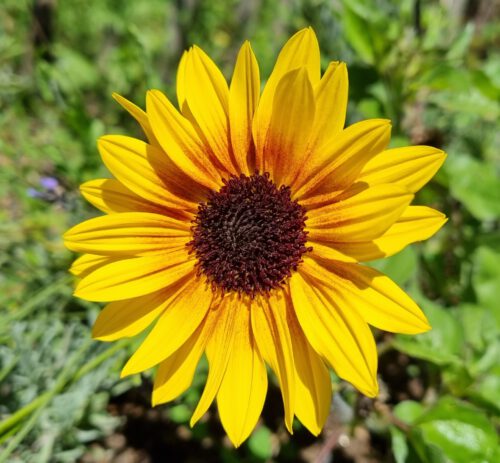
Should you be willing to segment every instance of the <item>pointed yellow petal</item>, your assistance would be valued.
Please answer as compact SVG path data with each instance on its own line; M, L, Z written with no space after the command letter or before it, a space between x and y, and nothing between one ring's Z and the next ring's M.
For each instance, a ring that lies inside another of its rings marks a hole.
M209 372L203 393L190 421L190 426L192 426L203 416L210 406L217 394L228 364L230 355L230 349L234 342L236 317L241 303L236 294L230 294L225 296L222 301L218 306L214 304L211 310L216 318L214 322L213 329L210 335L207 343L206 352L209 364Z
M390 121L383 119L373 119L356 123L343 130L334 141L327 141L312 152L294 184L296 189L293 199L299 199L343 190L350 186L356 180L365 164L374 156L385 149L390 139Z
M171 355L182 346L199 326L207 313L212 301L212 290L203 280L192 277L175 287L168 295L168 299L165 306L165 310L149 334L134 354L125 365L121 373L121 377L137 373L153 367Z
M251 330L249 307L233 308L237 311L235 325L235 331L234 344L229 348L230 355L226 370L217 395L217 401L220 418L223 426L232 443L237 447L247 438L254 428L260 416L265 400L267 389L267 371L263 360L257 349Z
M116 301L136 297L154 292L166 287L184 277L193 271L195 261L185 248L170 253L119 260L102 266L82 279L78 284L74 296L93 301Z
M107 256L103 256L88 254L84 254L75 260L70 267L69 272L75 276L82 278L93 271L102 265L118 260L115 258Z
M350 382L365 395L373 397L379 392L376 378L377 364L377 352L373 336L367 324L356 311L344 311L336 301L336 294L332 292L326 282L310 275L311 271L318 264L306 257L303 264L290 280L290 286L294 309L301 326L309 342L317 353L327 360L338 376Z
M148 295L122 301L117 301L107 304L99 314L94 324L92 331L92 337L104 341L112 341L127 337L131 337L141 332L146 328L162 313L166 306L168 295L168 291L159 291Z
M176 85L176 89L178 105L179 108L182 108L185 101L185 96L186 92L185 87L185 79L186 65L187 51L184 51L179 62L177 74Z
M282 394L285 413L285 424L290 433L293 433L292 425L295 407L295 386L293 352L292 343L289 328L287 324L287 313L289 303L283 291L274 290L269 296L258 297L256 306L252 308L251 316L252 330L259 350L278 378Z
M176 351L160 363L155 379L152 396L152 406L171 401L188 389L192 382L196 369L205 347L207 339L203 334L206 319L200 325L184 344Z
M310 240L338 242L367 241L381 236L401 215L414 197L403 188L392 185L378 185L366 189L346 199L324 207L308 211L308 218L306 224L309 231Z
M129 256L155 252L162 252L176 248L182 248L191 240L190 221L181 221L164 215L142 212L125 212L90 219L79 224L67 231L64 235L65 246L69 249L78 252L84 252L103 255L120 255Z
M253 149L252 132L252 122L254 113L258 103L260 92L260 77L258 63L248 41L243 44L238 55L231 83L229 97L229 116L230 122L231 142L237 167L241 173L248 174L253 173L253 168L249 169L248 156ZM253 158L251 162L253 165Z
M384 183L395 183L405 188L411 192L416 192L426 184L434 175L444 162L446 155L443 151L433 147L427 146L412 146L410 147L397 148L384 151L373 158L365 165L359 177L359 181L366 182L372 185Z
M313 133L310 142L310 147L317 147L325 145L327 143L334 143L337 138L344 127L347 109L348 91L348 81L347 68L345 63L333 62L329 65L319 84L315 89L316 110L313 128Z
M188 52L185 65L185 96L190 112L201 130L209 148L224 168L230 173L236 173L230 154L229 143L229 130L228 109L229 91L227 83L224 77L213 61L199 48L199 47L195 46Z
M136 120L141 126L150 144L157 146L160 146L153 132L149 121L146 113L139 107L122 96L117 93L113 93L112 96L123 108L127 110L131 116L135 118Z
M118 181L114 179L97 179L83 183L80 187L80 191L87 201L100 210L108 214L133 211L154 212L164 212L163 208L157 204L154 204L137 195L123 185Z
M422 206L409 206L398 219L395 224L391 227L379 238L374 240L374 244L387 256L394 254L402 249L410 243L425 240L433 235L446 223L447 219L445 215L438 211L428 207Z
M394 224L381 236L372 241L362 242L331 242L310 240L313 248L313 253L321 259L332 260L339 260L347 262L368 261L390 256L400 251L410 244L428 239L438 231L447 221L446 217L438 211L424 206L408 206Z
M388 331L409 334L422 333L430 329L427 319L420 309L410 297L389 278L376 270L366 266L339 262L318 264L309 259L307 264L309 273L329 285L337 303L343 312L358 312L366 322L378 328Z
M294 34L286 43L280 52L273 70L268 80L272 84L276 85L283 75L292 70L301 67L306 67L311 82L315 87L320 80L320 53L319 46L315 32L310 26L301 30Z
M277 86L282 77L288 72L295 69L303 67L307 69L309 80L314 88L320 80L320 54L318 42L314 31L309 27L298 32L287 41L280 53L278 57L274 68L266 84L259 103L255 116L253 124L253 132L256 149L256 167L262 172L264 169L263 158L264 160L264 147L273 108L273 102Z
M314 118L315 105L313 91L306 68L303 67L286 73L277 86L273 102L273 111L270 119L264 151L265 155L264 163L266 171L270 172L277 184L289 184L302 166L305 159L306 147L308 143Z
M180 172L162 151L137 139L119 135L110 135L99 138L98 147L103 161L113 175L130 190L149 201L168 208L190 210L196 210L196 201L203 197L202 189Z
M179 169L189 175L193 180L209 189L218 189L222 183L218 174L205 150L204 146L190 122L183 116L176 109L163 93L157 90L152 90L147 93L146 104L148 116L152 127L162 147Z
M323 361L313 349L307 340L292 309L288 313L289 320L288 325L290 329L293 348L295 372L295 413L304 426L313 434L317 436L321 431L329 414L332 392L332 387L329 373Z
M208 311L202 323L182 346L160 364L155 380L152 397L153 406L173 400L185 391L191 385L196 369L197 365L213 332L215 324L218 322L220 314L218 310L212 310Z

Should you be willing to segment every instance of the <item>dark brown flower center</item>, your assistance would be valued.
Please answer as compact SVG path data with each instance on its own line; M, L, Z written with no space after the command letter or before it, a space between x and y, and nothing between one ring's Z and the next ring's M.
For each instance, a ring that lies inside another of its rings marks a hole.
M225 292L234 291L251 295L267 292L281 285L301 261L302 255L311 248L306 247L305 216L305 209L290 198L290 188L286 186L277 187L270 179L268 173L262 174L257 173L250 176L230 177L219 191L210 193L207 201L199 204L197 213L192 230L194 239L189 243L196 255L200 272L206 275L214 287Z

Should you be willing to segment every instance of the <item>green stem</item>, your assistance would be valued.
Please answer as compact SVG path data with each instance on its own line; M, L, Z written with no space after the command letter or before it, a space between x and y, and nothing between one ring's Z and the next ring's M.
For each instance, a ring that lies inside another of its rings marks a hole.
M102 353L94 358L88 363L79 369L76 373L73 378L73 382L75 382L98 366L117 352L127 345L131 341L128 339L124 339L117 342L112 346Z
M53 295L58 293L61 289L65 288L72 280L74 278L70 275L63 277L41 290L37 293L17 310L9 316L14 319L20 319L31 312L32 309L37 306L46 299Z
M22 424L23 423L19 422L8 430L8 431L0 436L0 446L11 437L17 433L22 426Z

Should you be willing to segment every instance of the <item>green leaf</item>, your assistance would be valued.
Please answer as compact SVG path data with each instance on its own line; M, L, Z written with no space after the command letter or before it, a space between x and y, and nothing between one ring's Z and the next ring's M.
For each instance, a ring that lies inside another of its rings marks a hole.
M187 405L183 404L179 404L174 406L170 408L168 412L170 419L176 423L187 423L191 417L192 411Z
M500 287L500 253L494 251L486 247L479 247L474 256L474 262L475 270L472 276L473 285L480 303L488 308L495 318L498 326L500 326L500 307L498 303L498 290Z
M498 359L500 358L500 339L498 339L493 342L489 343L485 351L481 357L470 366L470 370L472 375L477 376L486 372L498 363Z
M253 432L249 438L248 442L248 446L253 455L263 460L267 460L272 457L272 435L269 429L265 426L261 425Z
M417 255L415 249L412 247L408 247L397 254L387 258L374 261L370 264L375 268L391 277L394 281L400 285L403 285L409 281L412 276L415 276L417 268Z
M446 309L424 298L420 297L418 301L424 312L427 316L432 328L429 332L416 336L398 335L393 342L394 346L399 350L415 357L427 360L438 365L442 365L453 364L459 366L462 362L460 355L463 348L463 333L461 325L454 312L450 309Z
M370 32L370 25L367 21L344 2L344 8L342 16L344 30L349 43L362 60L369 64L375 64L375 52L373 46L373 41Z
M423 405L415 401L408 400L399 403L395 406L393 411L395 416L402 421L408 424L412 424L424 413L424 409Z
M419 79L419 85L428 86L435 90L447 90L462 91L464 85L468 80L468 74L446 62L441 62L431 67L427 71L423 72Z
M487 374L481 377L480 381L475 385L472 397L478 399L480 403L485 404L497 414L500 414L500 366L496 366Z
M407 440L405 434L399 429L395 427L391 427L390 429L392 449L393 455L397 463L406 463L409 451Z
M445 57L451 60L455 60L464 57L469 47L475 32L475 25L470 21L465 27L460 34L454 41L447 53Z
M465 205L471 214L480 220L491 220L500 217L500 179L495 172L495 167L488 164L477 161L465 155L456 154L447 158L444 168L450 177L450 189L453 196Z
M499 327L492 311L485 307L472 304L462 304L459 311L461 321L464 331L465 341L476 351L480 352L484 351L488 344L495 340L499 333Z
M494 450L498 445L498 437L494 427L483 412L465 403L451 397L443 397L436 405L417 420L416 424L422 432L425 441L434 445L444 452L447 458L456 463L465 463L485 461L490 461Z

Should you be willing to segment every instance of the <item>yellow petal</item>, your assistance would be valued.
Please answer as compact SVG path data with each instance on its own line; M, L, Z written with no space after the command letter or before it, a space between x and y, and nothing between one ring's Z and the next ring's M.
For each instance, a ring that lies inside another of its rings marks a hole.
M446 223L447 219L444 214L431 208L423 206L409 206L398 219L395 224L391 227L379 238L373 242L384 252L385 256L392 255L411 243L427 239L433 235Z
M309 342L317 353L327 360L338 376L350 382L365 395L373 397L379 392L376 378L377 364L377 353L373 336L367 324L356 311L344 311L336 301L336 295L331 289L327 282L318 279L316 273L313 278L310 274L317 264L309 258L305 258L303 264L290 280L290 286L294 309L301 326Z
M354 263L358 262L358 259L347 252L345 252L343 246L349 247L352 245L356 245L361 243L343 243L329 242L319 241L312 239L308 236L308 246L312 246L312 250L309 255L318 259L331 260L337 260L345 262L349 262Z
M119 260L102 266L82 279L78 284L74 296L93 301L113 301L131 298L155 292L176 282L193 271L195 261L193 257L189 255L187 249L180 249L170 253Z
M104 255L126 255L130 256L154 252L163 252L168 250L185 246L191 240L190 222L177 220L164 215L141 212L126 212L89 219L73 227L64 234L65 246L72 251Z
M98 147L105 165L118 180L139 196L149 201L164 207L180 210L196 210L196 204L197 198L202 198L203 191L177 170L162 151L137 139L119 135L110 135L99 138ZM192 200L183 199L188 197Z
M374 269L363 265L338 262L331 263L313 264L311 259L308 263L309 272L329 286L336 302L343 312L358 312L366 322L378 328L388 331L409 334L422 333L430 329L427 319L420 309L411 298L388 277Z
M323 241L317 242L312 239L310 243L313 248L313 253L322 259L331 260L339 260L347 262L361 261L368 261L390 256L400 251L410 244L416 242L426 240L436 233L447 221L446 217L438 211L424 206L408 206L394 224L381 236L372 241L362 242L329 242Z
M191 384L199 361L203 353L207 339L203 334L206 320L200 324L200 325L184 344L176 351L160 363L155 379L152 396L152 406L171 401L188 389Z
M313 434L317 436L321 431L329 414L332 392L332 387L329 373L323 361L313 349L305 337L293 310L288 311L289 320L288 324L290 328L293 349L295 372L295 414L305 427Z
M273 111L270 119L264 151L264 161L265 171L269 171L277 184L289 184L303 164L311 130L315 112L313 90L305 67L303 67L286 73L277 86L273 104Z
M363 190L346 199L333 204L309 211L306 223L311 240L335 242L367 241L381 236L401 215L414 197L403 188L392 185L378 185Z
M164 212L163 208L157 204L154 204L137 195L123 185L118 181L114 179L97 179L83 183L80 187L80 191L87 201L97 208L104 212L109 214L121 212L137 211L150 212Z
M183 116L176 109L163 93L157 90L152 90L147 93L146 104L148 116L152 127L164 151L168 153L170 157L177 167L188 175L195 181L206 188L218 190L221 184L220 176L217 172L205 150L204 146L190 122Z
M212 60L199 48L199 47L195 46L188 52L185 65L185 96L190 112L196 121L210 150L224 168L230 173L236 173L230 154L229 143L228 103L229 91L225 78Z
M209 372L203 393L193 414L190 421L190 426L193 426L206 412L216 396L225 373L229 360L231 347L234 343L236 317L241 303L237 296L233 293L225 296L220 304L214 304L211 310L216 319L213 325L213 329L207 343L206 352L209 364Z
M231 83L229 97L229 112L231 139L232 146L236 163L239 171L247 175L253 172L253 167L249 168L248 157L253 149L252 132L252 124L253 116L257 106L260 93L260 79L258 63L248 41L243 44L238 55ZM253 158L251 162L253 165Z
M155 380L152 397L153 406L173 400L185 391L191 384L199 361L208 342L212 335L215 324L219 321L220 311L211 309L207 313L201 324L181 347L167 358L160 363Z
M282 394L285 413L285 424L290 433L293 433L292 425L295 407L295 383L292 341L287 323L287 313L289 303L283 291L274 290L269 296L258 296L256 306L252 308L251 316L252 330L259 350L278 378Z
M317 147L322 146L326 143L334 143L337 138L344 127L347 109L348 91L348 81L347 68L345 63L333 62L329 65L319 84L315 89L316 112L313 127L313 133L310 142L310 147Z
M359 177L359 181L366 182L372 185L384 183L395 183L405 188L411 192L416 192L431 179L444 162L446 155L443 151L433 147L427 146L413 146L409 147L397 148L384 151L373 158L365 165Z
M287 41L280 53L278 57L274 68L266 84L259 103L253 122L253 131L256 148L256 167L262 172L264 168L263 160L264 158L264 147L273 108L273 102L277 86L282 77L288 72L295 69L303 67L307 69L309 80L314 88L320 80L320 54L318 42L314 31L309 27L298 32Z
M339 134L335 141L327 141L312 152L294 184L295 188L294 199L299 199L343 190L350 186L356 180L364 165L374 156L386 148L390 138L390 121L383 119L373 119L359 122L348 127Z
M159 291L148 295L122 301L117 301L107 304L99 314L94 324L92 332L93 338L103 341L112 341L126 337L131 337L141 332L151 324L164 310L166 306L168 295L168 291Z
M177 74L176 85L176 89L178 105L179 108L182 108L185 101L185 96L186 92L185 87L185 79L186 65L187 51L184 51L179 62Z
M103 265L117 260L117 258L107 256L103 256L88 254L84 254L75 260L72 264L69 270L74 276L82 278L93 271L99 267Z
M181 284L177 285L169 292L165 310L149 334L134 354L125 365L121 373L121 377L140 372L150 368L164 360L180 348L200 325L206 314L212 302L212 290L206 282L200 279L189 278Z
M112 96L123 108L127 110L131 116L135 118L136 120L141 126L150 144L157 146L160 146L153 132L149 121L146 113L139 107L122 96L117 93L113 93Z
M263 360L257 349L251 330L249 307L244 306L232 309L237 311L235 325L235 332L234 341L229 350L229 361L217 395L217 403L221 422L232 443L237 447L247 438L254 428L260 416L265 400L267 389L267 371Z

